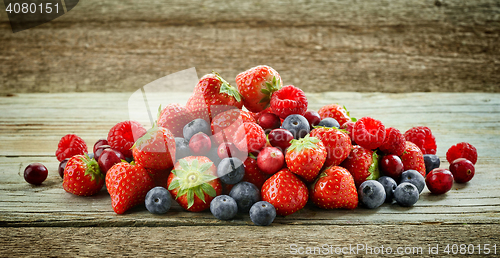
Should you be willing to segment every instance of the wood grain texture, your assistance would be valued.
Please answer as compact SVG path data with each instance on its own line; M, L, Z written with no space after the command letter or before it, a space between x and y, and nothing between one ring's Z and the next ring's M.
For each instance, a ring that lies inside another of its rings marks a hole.
M408 225L324 226L298 226L288 227L280 225L274 225L269 227L248 227L244 226L222 227L185 226L171 227L70 228L0 228L0 256L45 257L103 257L114 256L169 257L221 257L301 257L323 255L333 252L333 256L351 257L376 256L366 251L366 246L374 249L383 246L386 251L390 249L393 253L377 256L388 257L437 257L429 253L429 247L439 246L439 256L450 256L443 252L446 245L463 244L476 246L475 254L478 255L477 245L488 244L490 248L500 240L499 225L463 225L459 226L433 225ZM343 248L347 255L335 254L335 248ZM316 253L306 253L306 247L316 248ZM480 256L496 257L491 248L490 255L484 255L484 248ZM358 244L360 251L356 250Z
M500 4L498 0L465 1L461 0L438 0L350 1L346 0L280 1L200 1L188 0L154 1L104 1L89 0L81 2L67 14L49 23L18 33L12 33L5 14L0 18L0 93L41 92L132 91L162 76L196 66L199 77L215 69L232 82L238 73L259 64L268 64L278 70L286 84L293 84L309 92L336 91L355 91L406 92L423 91L462 92L467 91L500 92L500 50L499 46L500 24Z

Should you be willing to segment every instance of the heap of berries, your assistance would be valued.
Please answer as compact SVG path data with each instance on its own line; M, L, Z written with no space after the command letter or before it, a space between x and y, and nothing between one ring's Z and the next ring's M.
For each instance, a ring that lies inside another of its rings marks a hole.
M395 128L386 126L380 121L371 117L351 118L345 107L337 104L325 105L317 111L308 110L308 101L303 91L292 85L284 86L280 75L270 66L258 66L236 75L236 87L232 86L217 73L207 74L200 79L186 105L171 104L159 109L157 121L149 131L137 122L126 121L116 124L109 132L107 138L96 141L91 154L87 154L87 147L82 139L72 134L64 136L60 141L56 155L61 164L59 169L65 191L82 196L95 195L105 184L112 201L112 208L119 215L142 202L152 214L166 214L174 200L187 211L198 212L209 209L217 219L231 220L239 213L248 213L255 225L270 225L277 215L286 216L301 210L309 200L320 209L355 209L360 202L365 208L377 208L385 202L395 202L402 206L414 206L425 186L434 194L442 194L451 189L453 182L466 183L474 176L474 165L477 160L477 151L472 145L465 142L452 146L445 155L450 164L449 170L441 168L434 136L428 127L420 126L409 129L404 134ZM25 173L27 182L41 183L39 177L33 176L33 168L28 168Z

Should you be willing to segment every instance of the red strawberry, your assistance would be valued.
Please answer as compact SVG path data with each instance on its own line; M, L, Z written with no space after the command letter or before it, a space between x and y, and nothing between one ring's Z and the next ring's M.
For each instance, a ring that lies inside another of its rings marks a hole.
M374 119L370 117L363 117L355 122L353 129L353 138L356 143L361 146L365 148L374 150L379 147L384 143L386 131L385 127L381 121Z
M279 215L286 216L295 213L304 207L308 200L309 194L306 185L294 174L287 169L282 169L267 180L263 185L261 191L262 200L271 203L276 209L276 213Z
M386 127L386 134L384 142L379 148L380 150L386 154L393 154L399 156L401 156L403 153L406 145L406 141L403 134L397 129L392 127L388 127L387 129Z
M346 122L339 128L346 131L351 140L351 144L353 145L357 145L354 140L353 138L353 134L352 134L355 123L356 122L350 121Z
M202 118L209 122L218 114L227 110L236 108L241 109L243 104L241 100L241 97L236 88L232 86L217 73L207 74L201 78L195 88L192 96L188 100L186 106L187 110L193 114L194 118Z
M264 183L268 178L270 176L264 173L258 168L257 164L257 160L253 157L249 157L247 158L246 158L243 164L244 164L245 172L244 176L242 180L243 181L249 182L253 184L258 188L261 189Z
M471 144L466 142L462 142L455 145L454 145L449 148L446 154L446 158L447 160L450 164L455 160L459 158L464 158L470 161L474 164L476 164L478 155L477 153L477 149Z
M305 137L298 140L292 140L290 146L287 150L285 157L286 163L290 171L298 175L306 181L311 183L316 178L320 171L326 159L327 153L326 149L321 140L315 137L311 137L307 134Z
M175 159L176 146L174 137L168 129L161 127L155 125L143 136L137 140L133 147L133 154L135 162L145 168L162 170L169 169L173 166Z
M190 156L178 161L175 165L168 179L168 189L179 205L188 211L197 212L209 209L211 200L216 196L222 194L222 186L219 179L217 178L216 167L207 157L201 156Z
M281 78L277 72L272 68L268 66L261 65L261 66L254 67L237 75L235 80L239 91L243 99L243 104L249 111L257 113L267 108L270 102L272 93L278 90L282 87L282 83Z
M352 147L351 140L348 135L344 132L335 128L317 127L310 132L310 137L315 137L321 140L325 147L327 151L327 157L324 166L327 167L332 166L336 166L342 163L349 155L351 151Z
M246 122L240 125L234 134L232 139L234 143L238 149L244 152L256 152L263 148L266 144L266 135L263 129L259 125L255 123Z
M109 169L106 175L106 187L111 197L111 201L113 209L117 214L122 214L137 205L143 203L147 192L155 186L155 184L145 168L139 165L131 164L125 162L121 162L114 165Z
M406 140L406 144L405 149L403 153L400 157L403 163L404 169L404 171L409 170L415 170L417 171L425 177L426 175L425 163L423 158L423 154L419 147L415 144L411 142L407 141Z
M193 114L189 113L187 109L179 104L175 103L172 103L163 108L158 118L157 125L165 128L170 130L175 137L183 137L183 127L194 119Z
M58 147L55 154L59 162L67 158L70 158L76 155L83 155L88 152L87 147L87 146L83 139L78 136L74 134L68 134L64 136L63 136L59 142Z
M105 183L104 176L101 172L98 165L97 161L88 157L87 155L75 155L69 159L64 170L63 185L63 189L68 192L76 195L83 196L90 196L96 194L101 190Z
M406 140L406 141L410 141L416 144L421 150L423 154L436 154L436 151L437 147L435 138L432 133L430 129L430 128L423 126L419 126L411 128L405 132L404 136Z
M351 118L348 111L343 107L337 104L332 104L321 107L318 112L322 120L323 119L328 117L333 118L338 121L338 122L341 126L346 122L351 121Z
M304 115L307 110L308 102L304 92L300 89L292 85L288 85L280 89L272 94L270 104L274 114L278 115L281 119L285 119L288 115L295 114Z
M351 151L348 157L342 162L340 166L344 167L350 172L354 179L357 188L362 183L367 180L374 180L378 179L379 175L378 161L378 157L377 153L371 150L362 147L356 144Z
M310 192L310 197L314 204L323 209L340 209L338 208L352 209L356 208L358 204L358 193L352 175L344 168L337 166L332 166L323 171L313 185Z
M212 133L215 139L215 143L220 144L223 142L228 142L232 141L232 137L240 125L245 122L255 122L252 116L247 111L243 111L238 109L233 109L226 111L219 114L212 120L211 125Z
M109 145L114 149L120 152L128 158L132 157L132 152L131 150L136 140L143 136L146 133L146 129L138 122L134 121L124 121L117 124L111 128L108 134L107 140Z

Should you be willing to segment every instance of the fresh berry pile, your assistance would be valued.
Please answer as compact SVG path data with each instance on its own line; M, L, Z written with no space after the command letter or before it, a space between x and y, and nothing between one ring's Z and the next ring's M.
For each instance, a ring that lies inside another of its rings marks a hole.
M325 105L317 111L308 109L308 100L301 89L292 85L283 86L283 81L276 70L268 66L257 66L241 73L235 79L237 87L233 87L217 73L207 74L200 79L186 105L170 104L159 110L157 123L148 130L136 121L123 121L112 127L106 138L95 142L93 153L87 154L86 142L72 133L62 137L55 154L61 163L59 169L65 191L78 195L86 196L98 193L105 185L111 198L112 208L119 215L142 203L153 214L167 213L173 200L186 211L197 212L208 210L219 220L231 220L239 213L246 213L256 225L270 225L277 215L286 216L299 211L310 201L321 209L354 209L360 206L372 209L393 201L402 206L414 206L425 186L434 194L443 194L450 190L454 182L465 183L474 177L477 151L471 144L463 142L450 147L446 155L450 169L439 168L440 160L436 153L436 140L429 127L421 126L413 127L403 133L373 117L352 118L344 106L337 104ZM40 185L47 175L40 164L33 164L25 171L26 181Z

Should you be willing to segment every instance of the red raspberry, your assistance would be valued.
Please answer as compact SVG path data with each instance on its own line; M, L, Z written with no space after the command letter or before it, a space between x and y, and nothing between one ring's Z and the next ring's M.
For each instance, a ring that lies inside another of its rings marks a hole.
M240 125L233 136L233 142L239 150L246 152L256 152L263 148L266 144L266 136L264 131L257 123L246 122Z
M292 85L289 85L284 87L272 94L270 105L274 113L283 119L292 114L304 115L307 110L308 102L304 92L300 89Z
M470 161L474 164L476 164L477 160L477 152L476 148L472 145L468 143L464 142L462 142L455 145L454 145L449 148L446 154L446 158L447 160L450 164L455 160L459 158L464 158Z
M378 120L374 119L370 117L363 117L356 122L353 129L353 139L356 143L364 148L372 150L377 148L381 146L384 142L386 133L385 126Z
M59 162L67 158L70 158L76 155L82 155L88 152L86 143L85 143L83 139L78 136L74 134L68 134L64 136L63 136L59 142L58 147L55 154Z
M430 128L423 126L418 126L410 129L405 132L404 136L406 140L414 143L422 150L423 154L436 154L436 149L437 149L435 137L433 136L431 131Z
M399 156L403 155L403 153L405 149L406 141L404 136L398 129L391 127L387 128L386 129L386 134L384 142L379 148L380 150L386 154L393 154Z
M110 129L107 140L109 145L114 149L122 153L126 157L132 157L132 153L131 149L136 140L143 136L146 132L146 130L139 122L135 121L124 121L117 124Z

